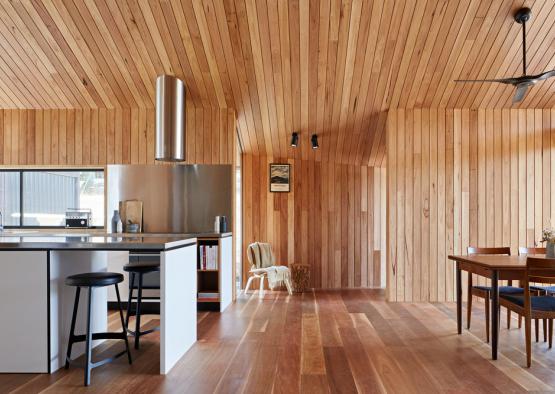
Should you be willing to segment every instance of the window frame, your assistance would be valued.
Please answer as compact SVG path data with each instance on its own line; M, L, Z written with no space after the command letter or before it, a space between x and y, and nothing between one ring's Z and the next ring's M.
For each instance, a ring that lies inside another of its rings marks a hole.
M19 173L19 211L20 215L19 220L19 225L4 225L4 229L66 229L66 226L47 226L23 225L23 217L24 213L23 206L23 200L24 196L23 189L23 174L31 172L102 172L105 180L104 186L106 187L106 173L105 168L99 167L75 168L22 168L18 169L16 168L0 169L0 173ZM86 227L89 229L104 229L105 225L100 226L96 226ZM106 190L104 193L104 210L106 210ZM105 217L104 224L107 222Z

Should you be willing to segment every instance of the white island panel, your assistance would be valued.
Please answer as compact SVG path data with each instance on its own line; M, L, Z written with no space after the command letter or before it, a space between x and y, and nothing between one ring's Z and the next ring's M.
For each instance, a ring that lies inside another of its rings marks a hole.
M46 251L0 251L0 265L2 269L0 280L0 314L4 319L1 325L0 346L0 373L48 373L48 255Z
M230 305L233 300L233 288L234 284L233 263L233 239L230 235L230 237L221 238L219 242L220 246L220 265L219 269L220 273L220 312L222 312Z
M171 369L193 344L197 339L197 284L196 261L197 257L196 244L190 246L162 252L161 257L161 271L160 275L161 295L160 317L161 321L160 336L160 374L167 374Z

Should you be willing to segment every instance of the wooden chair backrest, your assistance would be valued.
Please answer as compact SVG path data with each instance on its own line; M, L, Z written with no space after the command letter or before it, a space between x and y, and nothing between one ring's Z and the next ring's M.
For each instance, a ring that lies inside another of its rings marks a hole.
M545 283L555 283L555 259L542 258L532 257L527 257L527 262L526 277L528 282Z
M542 255L546 253L546 248L538 247L519 247L519 255Z
M526 257L526 275L524 279L524 314L526 321L527 327L529 327L530 323L532 309L531 308L531 297L530 284L531 282L540 283L555 283L555 259L551 259L534 257ZM528 367L530 364L529 352L528 354Z
M467 250L467 254L470 255L511 255L510 247L468 247Z

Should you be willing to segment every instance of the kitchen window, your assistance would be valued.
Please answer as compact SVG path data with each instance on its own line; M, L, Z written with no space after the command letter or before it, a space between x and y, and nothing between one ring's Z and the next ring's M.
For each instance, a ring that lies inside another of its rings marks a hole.
M74 169L52 170L31 169L27 170L0 170L0 209L5 227L25 227L30 228L51 227L49 228L65 227L66 210L74 208L81 209L90 209L92 213L91 227L103 227L105 214L104 201L104 171L100 169Z

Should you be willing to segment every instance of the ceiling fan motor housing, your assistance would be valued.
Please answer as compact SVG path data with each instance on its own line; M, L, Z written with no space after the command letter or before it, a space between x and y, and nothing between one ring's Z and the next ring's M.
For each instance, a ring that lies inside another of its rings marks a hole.
M531 13L531 9L529 8L520 8L516 13L514 17L515 21L520 24L522 24L528 22L531 18L532 14Z

